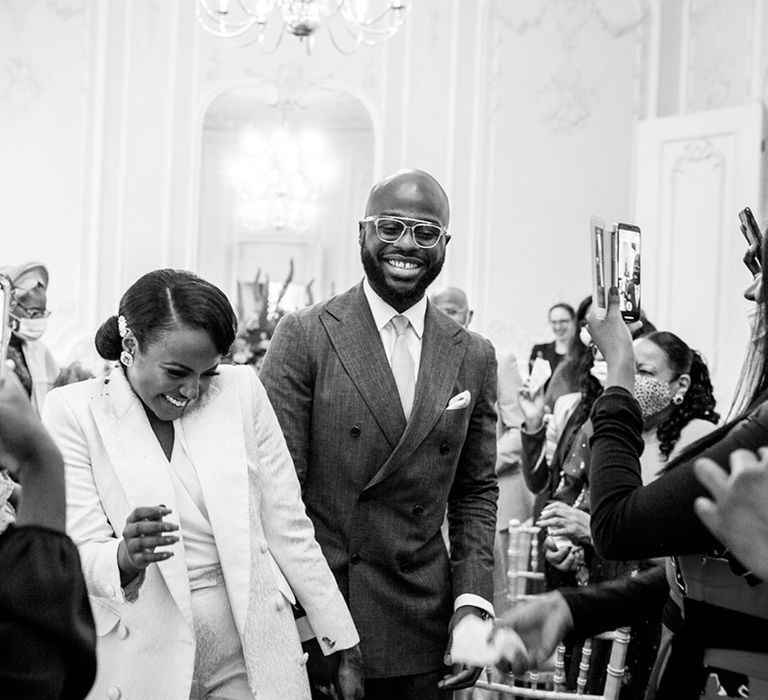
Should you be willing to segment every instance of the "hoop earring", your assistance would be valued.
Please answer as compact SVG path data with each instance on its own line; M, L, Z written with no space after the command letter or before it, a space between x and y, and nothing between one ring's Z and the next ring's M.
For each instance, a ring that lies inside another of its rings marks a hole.
M126 350L123 350L120 354L120 362L126 367L131 367L134 361L134 358L132 354Z
M684 400L684 394L676 394L672 399L673 404L678 406L682 404Z

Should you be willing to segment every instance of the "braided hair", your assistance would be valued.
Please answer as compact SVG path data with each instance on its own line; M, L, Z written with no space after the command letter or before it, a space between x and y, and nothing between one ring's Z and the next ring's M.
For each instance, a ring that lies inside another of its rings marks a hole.
M666 461L673 450L683 428L693 419L697 418L716 424L721 416L714 410L716 404L708 368L703 358L697 351L693 350L676 335L665 331L656 331L643 336L663 351L673 372L678 375L688 374L691 380L690 385L680 404L672 403L669 416L658 425L657 432L660 452Z

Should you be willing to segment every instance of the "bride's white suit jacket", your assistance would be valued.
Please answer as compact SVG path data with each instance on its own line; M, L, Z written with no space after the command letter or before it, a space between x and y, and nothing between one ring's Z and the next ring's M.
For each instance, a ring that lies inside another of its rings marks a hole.
M290 605L291 588L303 606L325 653L354 645L359 639L346 606L317 543L301 499L299 483L275 415L262 386L250 367L221 366L209 389L180 419L189 452L201 485L219 555L234 618L241 637L251 686L257 698L288 700L309 697L304 661ZM90 697L187 700L193 673L195 646L189 586L182 541L168 548L175 556L148 567L135 601L129 603L120 585L116 551L126 519L135 507L163 504L174 511L166 520L178 523L174 494L164 455L143 408L119 367L106 379L95 379L54 390L47 397L43 420L65 456L67 489L67 531L79 548L97 628L98 675Z

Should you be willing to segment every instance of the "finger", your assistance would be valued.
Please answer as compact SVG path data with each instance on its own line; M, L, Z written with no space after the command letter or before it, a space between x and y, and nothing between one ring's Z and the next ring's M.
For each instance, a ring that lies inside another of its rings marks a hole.
M152 536L161 534L167 532L173 532L178 530L178 525L163 521L147 520L143 520L127 525L123 532L124 537L137 537L141 535L147 535Z
M537 527L550 528L557 525L559 521L559 518L550 517L548 518L542 518L536 522ZM550 532L549 534L555 534Z
M716 502L726 497L728 475L719 465L712 460L707 458L703 458L696 461L694 465L694 470L699 481L710 491Z
M454 673L446 677L438 683L438 687L445 690L458 690L469 687L474 684L482 670L479 668L468 668L461 666L462 670L456 671L456 667L454 667Z
M731 479L742 472L755 469L759 464L757 457L750 450L740 449L731 453L729 461L731 473Z
M607 317L616 317L620 315L619 305L620 307L620 295L617 287L611 286L608 293L608 298Z
M694 503L694 509L697 515L706 527L715 535L719 536L721 523L719 512L715 503L709 499L702 497L698 497Z
M179 541L179 538L170 536L166 537L159 536L155 537L151 537L144 535L126 541L126 545L130 551L152 551L157 547L170 546Z
M144 520L159 520L172 512L172 510L164 506L146 506L135 508L128 517L127 522L134 522Z

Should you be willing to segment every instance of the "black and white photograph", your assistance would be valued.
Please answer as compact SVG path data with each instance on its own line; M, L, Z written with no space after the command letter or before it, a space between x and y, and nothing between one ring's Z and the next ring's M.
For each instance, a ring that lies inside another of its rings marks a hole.
M673 700L768 699L768 299L761 276L768 259L768 0L0 0L0 700Z

